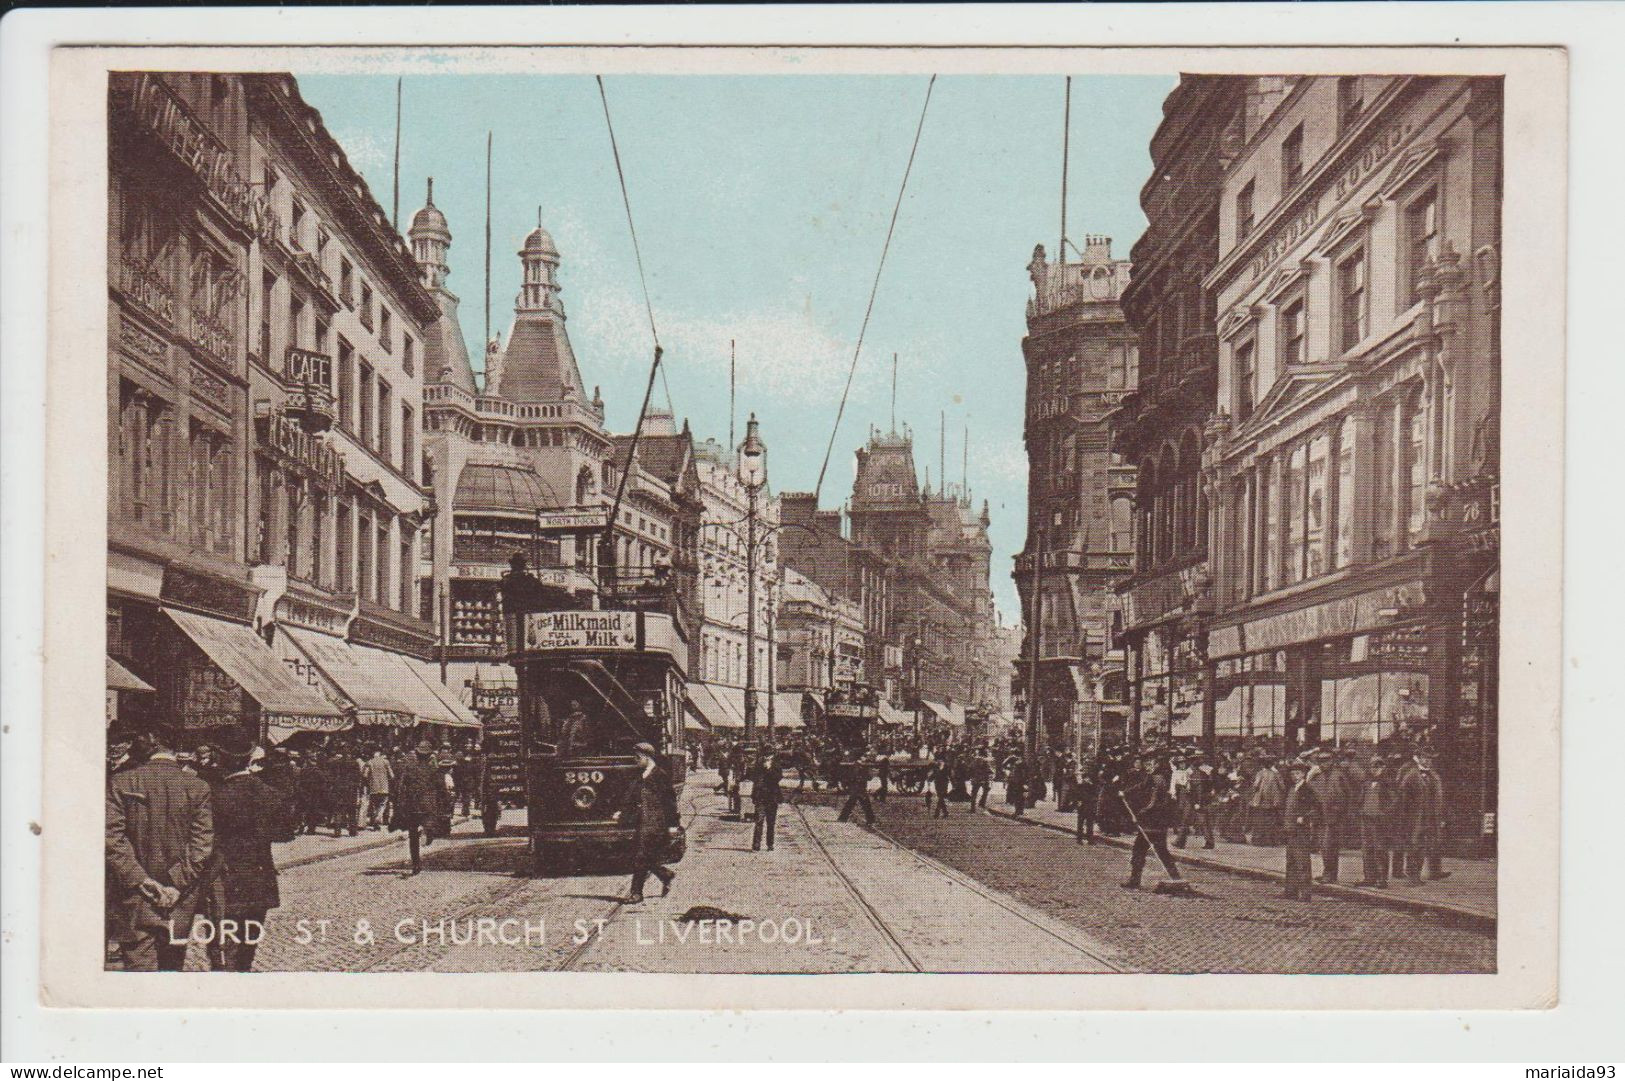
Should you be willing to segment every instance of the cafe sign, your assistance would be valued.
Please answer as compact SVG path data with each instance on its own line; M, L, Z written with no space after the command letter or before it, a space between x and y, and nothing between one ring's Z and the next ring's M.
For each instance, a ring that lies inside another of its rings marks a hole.
M563 611L531 613L524 617L524 648L528 650L602 650L635 651L638 647L637 611Z

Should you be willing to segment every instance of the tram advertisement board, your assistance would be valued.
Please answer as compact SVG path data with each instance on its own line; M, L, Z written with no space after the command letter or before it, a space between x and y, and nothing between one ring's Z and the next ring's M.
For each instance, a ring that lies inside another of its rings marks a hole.
M559 611L526 614L524 624L524 647L528 650L614 650L634 651L638 648L637 613L633 611Z

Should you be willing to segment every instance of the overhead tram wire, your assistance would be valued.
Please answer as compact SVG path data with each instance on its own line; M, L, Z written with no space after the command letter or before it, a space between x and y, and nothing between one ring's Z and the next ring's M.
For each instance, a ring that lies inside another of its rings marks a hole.
M611 541L648 411L656 377L661 371L662 348L659 339L622 163L602 77L594 76L599 91L630 234L653 341L653 357L638 417L628 449L625 468L620 469L615 498L606 519L600 541L602 565L607 554L609 566L614 567L614 548Z
M900 212L901 206L917 151L936 77L934 73L929 80L919 120L888 228L852 359L832 430L814 490L814 504L816 505L827 470L849 395L867 326L871 316L881 276Z

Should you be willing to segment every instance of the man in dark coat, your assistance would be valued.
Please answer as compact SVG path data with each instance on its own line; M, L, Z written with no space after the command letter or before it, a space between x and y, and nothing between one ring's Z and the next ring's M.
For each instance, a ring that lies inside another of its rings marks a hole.
M948 817L948 798L952 781L952 768L944 755L938 755L929 768L928 779L937 801L933 817Z
M1121 885L1128 889L1140 889L1145 862L1150 851L1154 849L1165 868L1172 874L1175 864L1168 846L1167 833L1175 823L1177 815L1176 807L1169 789L1169 776L1160 759L1147 753L1121 779L1116 794L1130 820L1135 835L1131 855L1130 878Z
M326 800L328 819L336 839L347 831L351 837L358 835L358 791L360 780L360 767L351 755L342 751L334 751L329 757L323 769L326 786Z
M392 792L390 829L407 831L411 865L410 876L422 872L420 843L431 844L441 817L444 787L440 772L433 764L434 744L424 741L418 745L414 759L402 764L397 771Z
M152 752L144 763L114 773L107 785L105 819L106 870L113 897L117 937L126 971L179 971L184 965L193 920L205 885L204 869L213 847L213 814L208 783L177 763L173 734L161 731L151 738Z
M1024 759L1019 753L1008 759L1006 773L1006 801L1015 808L1014 813L1018 817L1023 815L1029 803L1028 795L1029 789L1029 768Z
M1343 827L1350 797L1347 787L1347 776L1337 762L1335 754L1329 749L1321 748L1312 755L1312 765L1307 779L1319 802L1321 823L1320 848L1322 871L1319 882L1335 885L1339 879L1341 850L1343 846Z
M1373 762L1355 799L1355 812L1358 818L1362 845L1363 877L1360 886L1383 888L1389 883L1389 854L1392 844L1394 811L1397 798L1388 770L1388 762L1378 757Z
M226 970L250 972L267 912L281 903L271 844L293 839L293 810L287 794L249 770L253 743L236 731L215 743L216 758L224 775L213 788L212 796L215 848L210 862L223 889L221 914L234 933L226 934L227 923L221 925L220 945Z
M1324 808L1313 784L1309 778L1309 766L1300 759L1283 763L1282 771L1290 778L1283 816L1286 839L1286 874L1285 897L1292 900L1309 901L1312 893L1312 853L1319 837Z
M1414 756L1412 769L1408 770L1401 781L1399 795L1402 842L1405 849L1406 879L1412 885L1420 885L1425 861L1429 878L1435 880L1448 877L1449 873L1443 870L1439 847L1442 839L1445 805L1442 783L1430 754L1420 751Z
M753 767L750 778L752 784L751 797L755 814L752 849L760 851L765 834L767 850L773 851L775 844L776 819L782 799L781 787L783 776L783 769L776 754L769 750L763 752Z
M662 897L669 893L676 872L662 864L670 843L670 830L678 824L676 795L670 774L658 760L656 749L645 741L634 746L640 770L628 790L626 803L618 815L621 826L635 830L632 880L627 904L641 903L644 899L643 891L649 875L653 874L662 884Z
M968 809L972 812L979 806L985 809L994 768L991 756L984 749L969 760L968 767L970 794L970 805Z
M842 822L849 821L855 808L861 807L864 813L866 824L872 826L875 821L874 811L868 795L869 767L861 757L853 755L842 762L839 768L842 786L848 797L837 819Z

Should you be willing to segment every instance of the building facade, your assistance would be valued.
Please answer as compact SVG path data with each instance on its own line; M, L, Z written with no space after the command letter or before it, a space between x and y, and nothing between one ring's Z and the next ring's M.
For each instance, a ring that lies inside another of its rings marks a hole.
M1110 238L1091 235L1077 263L1049 263L1040 244L1027 268L1036 292L1027 305L1027 334L1022 343L1027 382L1024 433L1029 465L1028 534L1013 573L1021 599L1028 643L1023 649L1030 683L1033 642L1038 643L1037 699L1029 690L1027 706L1043 719L1035 735L1047 747L1069 747L1089 755L1099 744L1123 738L1126 720L1115 585L1131 573L1133 468L1112 451L1108 415L1137 384L1136 340L1119 304L1130 280L1131 262L1112 257Z
M1128 737L1196 738L1212 732L1206 720L1212 699L1204 681L1208 618L1214 609L1208 545L1210 504L1201 473L1216 401L1219 365L1213 301L1202 280L1217 262L1219 203L1227 151L1234 143L1232 124L1247 101L1247 78L1186 75L1164 103L1163 118L1151 142L1152 174L1140 192L1148 227L1132 251L1134 276L1122 296L1122 308L1139 346L1138 382L1109 416L1115 453L1135 468L1134 495L1135 547L1134 574L1118 584L1128 679Z
M1213 736L1271 736L1285 744L1426 739L1439 751L1446 784L1466 811L1460 831L1493 830L1498 541L1499 275L1502 130L1499 80L1434 77L1316 77L1257 81L1231 132L1219 214L1219 260L1204 282L1215 296L1219 345L1217 406L1205 456L1215 597L1206 661L1213 687Z
M699 662L691 678L706 683L710 696L702 701L717 716L706 718L718 727L744 726L747 670L753 675L757 724L766 725L770 708L777 723L777 703L771 699L777 660L773 647L780 594L780 502L766 482L755 497L755 559L749 553L752 498L740 475L737 453L709 438L696 446L695 460L701 504L699 530L700 590L698 644ZM755 574L755 608L754 633L749 619L750 575ZM754 650L754 661L747 665L747 650Z
M418 546L429 503L417 471L421 424L423 330L438 314L402 241L290 75L119 75L111 85L112 321L117 335L109 386L114 481L110 523L109 640L158 691L151 704L187 734L236 724L273 743L301 730L335 731L356 725L474 724L432 679L433 628L418 609Z

